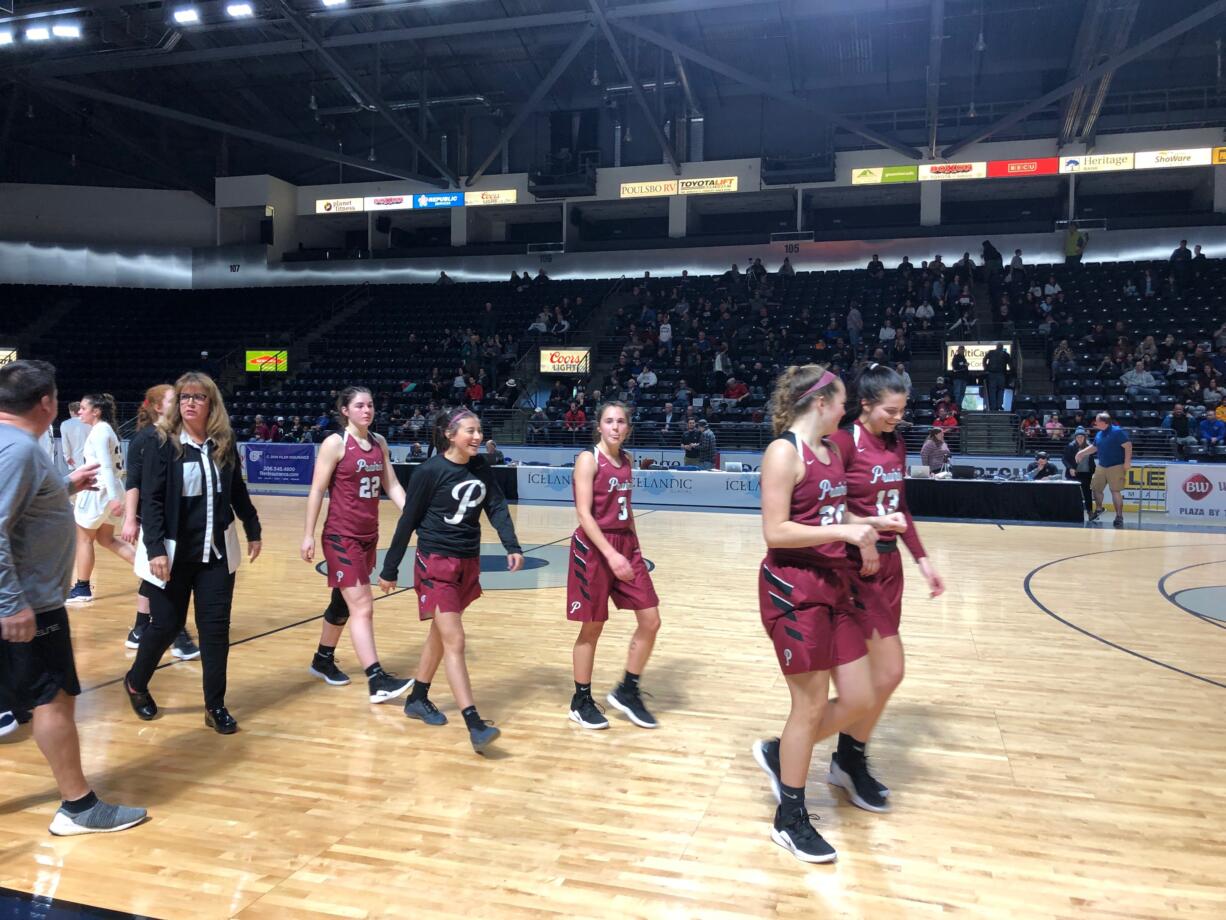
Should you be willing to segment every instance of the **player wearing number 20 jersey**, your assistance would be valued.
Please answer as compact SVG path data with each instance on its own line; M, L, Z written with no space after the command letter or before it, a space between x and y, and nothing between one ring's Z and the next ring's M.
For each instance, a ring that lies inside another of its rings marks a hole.
M379 506L384 469L383 444L374 436L369 438L367 447L363 447L359 439L346 431L342 434L343 456L336 466L329 485L330 500L323 530L323 551L327 566L329 584L333 589L368 585L375 565L378 535Z
M831 439L843 454L848 488L847 507L852 514L863 517L880 516L901 512L907 520L907 530L900 536L915 560L923 558L926 554L907 506L905 494L906 448L901 437L892 433L882 436L874 435L858 419L848 428L835 433ZM857 608L857 619L867 640L875 630L880 637L896 636L899 631L903 585L903 571L895 532L881 532L878 538L880 568L875 575L867 577L859 575L859 551L851 547L848 554L855 563L853 582L864 609Z

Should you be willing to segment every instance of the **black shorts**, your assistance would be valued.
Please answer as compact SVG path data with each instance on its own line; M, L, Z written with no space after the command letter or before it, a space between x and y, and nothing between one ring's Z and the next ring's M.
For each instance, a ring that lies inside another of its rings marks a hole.
M73 654L68 617L65 607L36 614L36 636L29 643L15 643L0 639L0 677L7 702L21 709L31 709L50 703L61 690L73 697L81 693Z

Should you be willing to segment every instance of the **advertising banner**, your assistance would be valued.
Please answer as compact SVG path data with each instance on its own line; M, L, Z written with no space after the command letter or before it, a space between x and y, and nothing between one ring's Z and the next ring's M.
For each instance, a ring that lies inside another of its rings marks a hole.
M253 484L310 485L313 473L315 444L260 443L242 444L247 481Z
M1226 147L1215 147L1213 149L1211 161L1213 165L1226 165Z
M1141 152L1136 152L1134 165L1136 169L1172 168L1210 165L1212 160L1212 148L1202 148Z
M1017 159L989 161L987 173L989 177L995 178L1002 177L1006 178L1045 175L1053 175L1059 173L1059 157L1044 157L1029 159Z
M246 372L265 373L286 373L288 368L286 350L262 349L247 349L245 353L245 368Z
M321 199L315 201L315 214L357 213L364 211L364 198L350 198Z
M998 340L1000 341L952 341L947 343L944 368L949 369L952 365L952 359L958 347L964 347L969 369L972 372L982 372L984 367L983 363L985 355L999 345L1004 346L1005 350L1013 356L1012 341Z
M679 194L707 194L736 192L738 188L738 176L729 177L691 178L678 180L677 186Z
M677 194L677 180L659 180L652 181L621 183L619 193L620 198L627 199L651 197L668 196Z
M654 469L634 472L633 504L637 506L670 505L688 505L705 507L756 508L760 505L759 473L730 474L715 472L686 472ZM520 500L573 502L571 469L520 466L517 472Z
M1226 526L1226 464L1171 464L1166 469L1166 514L1168 518L1186 523Z
M1060 157L1059 171L1061 174L1117 171L1134 169L1134 155L1130 153L1115 153L1113 154L1086 154L1078 156L1068 156Z
M590 364L590 348L585 347L575 348L559 348L541 347L540 352L540 360L539 371L544 374L584 374L589 372Z
M406 210L413 208L413 199L411 194L392 195L364 198L364 206L366 211Z
M902 166L890 166L855 169L852 173L852 185L877 184L897 184L914 182L918 181L918 165L904 165Z
M18 350L15 346L0 346L0 366L16 361L19 357Z
M450 208L464 205L464 192L443 192L441 193L426 193L415 195L413 206L419 209Z
M489 190L469 192L464 193L464 206L512 205L517 203L517 189L507 190Z
M918 165L918 181L941 181L971 179L982 179L987 177L987 161L977 162L926 164Z

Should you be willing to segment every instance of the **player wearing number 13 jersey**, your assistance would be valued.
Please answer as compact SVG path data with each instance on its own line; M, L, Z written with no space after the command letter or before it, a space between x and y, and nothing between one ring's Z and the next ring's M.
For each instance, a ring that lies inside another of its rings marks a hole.
M596 445L577 458L572 479L579 526L572 535L567 584L567 618L582 623L573 651L575 689L568 718L586 729L607 729L609 724L590 694L596 646L609 615L609 602L635 612L637 624L629 649L624 679L607 697L607 701L639 727L655 729L658 722L644 705L638 683L651 652L660 626L659 601L639 547L631 503L634 473L632 457L621 448L630 433L629 408L621 402L606 402L597 409Z
M373 632L373 595L370 578L376 562L380 495L384 493L401 509L405 505L405 492L393 473L386 441L369 430L375 413L371 391L361 387L347 387L337 400L337 413L345 424L344 430L325 439L318 451L306 515L306 526L301 551L303 561L312 562L315 554L314 532L326 488L330 499L323 529L323 552L332 598L324 614L320 643L309 671L335 687L350 683L335 661L335 648L346 623L352 618L350 635L359 661L367 673L370 703L383 703L404 693L412 682L384 671L379 663Z
M894 533L883 533L876 544L878 560L863 559L854 550L850 553L856 564L850 576L857 603L843 615L842 626L849 630L858 629L865 641L874 700L872 708L841 731L826 781L843 788L853 804L872 812L888 811L889 789L870 775L865 749L874 727L903 676L904 658L899 629L904 581L902 561ZM850 426L831 437L845 457L849 511L860 516L903 514L906 526L900 537L917 563L934 598L944 592L943 582L928 558L907 507L905 492L906 446L896 430L904 415L908 394L905 382L895 371L883 365L873 365L863 371L856 385L860 416Z

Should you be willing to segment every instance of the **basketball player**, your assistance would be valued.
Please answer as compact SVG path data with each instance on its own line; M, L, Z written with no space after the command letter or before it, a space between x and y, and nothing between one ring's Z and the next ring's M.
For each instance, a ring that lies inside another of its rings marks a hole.
M125 493L122 485L123 457L119 441L114 429L116 408L114 399L109 393L83 397L79 418L90 428L82 452L84 464L99 464L98 490L82 492L78 495L75 506L77 533L76 565L77 580L65 603L74 605L91 603L93 598L90 580L95 564L95 543L103 546L131 565L135 559L133 547L115 538L114 525L109 521L123 512Z
M890 697L904 678L904 654L899 632L904 571L894 532L881 533L876 546L879 561L875 564L865 561L851 570L851 585L857 601L850 610L851 622L861 630L866 644L874 701L873 709L840 732L826 781L844 789L852 803L871 812L887 812L889 789L872 777L865 752L866 744ZM847 506L851 513L860 517L901 513L907 524L900 536L927 582L932 598L944 593L944 582L927 556L905 501L906 445L895 431L906 410L908 388L900 375L885 365L871 365L862 372L858 381L859 416L848 429L838 431L830 438L844 458L848 489ZM855 547L848 550L853 562L861 561Z
M464 610L481 596L480 573L481 508L494 526L507 553L508 571L519 571L524 561L504 496L484 458L479 456L482 440L480 421L470 410L462 408L436 416L433 441L440 452L416 468L409 482L403 512L385 558L379 582L384 594L396 588L399 567L413 531L419 532L413 567L420 619L432 621L405 709L406 715L433 725L444 725L447 719L428 698L430 683L441 661L454 696L462 711L474 750L481 752L501 734L498 728L480 718L475 706L465 659L465 635L461 619Z
M373 634L373 595L370 578L376 563L380 493L384 491L402 511L406 495L393 470L386 440L369 430L375 414L373 396L366 387L349 386L337 398L337 412L344 425L343 432L329 435L318 448L300 556L308 563L315 559L314 534L326 488L330 498L323 530L323 551L333 598L324 614L321 638L309 671L332 686L343 686L351 682L335 661L335 649L347 620L352 616L350 635L358 658L366 673L370 703L382 703L401 696L413 682L385 672L379 662Z
M573 534L567 588L567 618L582 623L573 651L575 692L570 705L569 719L588 729L606 729L610 724L590 695L596 646L607 619L610 599L621 609L634 609L638 625L630 644L624 679L607 697L608 703L625 714L636 725L653 730L659 724L642 701L638 682L653 648L660 625L658 598L640 551L632 512L633 460L622 448L631 428L626 404L606 401L597 411L596 446L577 457L572 480L579 526Z
M68 405L69 417L60 425L61 448L67 467L70 472L84 464L83 447L89 432L89 426L80 419L81 402L73 401Z
M121 536L123 542L135 547L140 531L139 503L140 495L140 475L146 450L156 449L158 442L157 421L169 412L174 399L173 385L160 384L149 388L138 411L137 430L129 444L128 455L128 469L135 471L126 485L124 521ZM139 649L141 636L150 621L149 584L141 579L138 586L136 619L125 640L127 649ZM181 660L195 660L201 656L186 627L177 636L171 648L173 656Z
M774 841L807 863L833 862L837 852L815 831L805 805L805 783L815 743L867 708L861 687L839 685L839 697L827 703L830 670L840 661L865 657L863 638L855 631L837 629L837 613L853 606L847 580L847 543L859 546L865 560L876 561L877 527L901 529L905 523L900 515L861 519L845 512L846 487L842 456L827 440L841 421L846 392L838 376L818 365L792 366L779 377L773 398L773 429L778 436L767 448L761 468L762 522L768 550L759 572L759 598L762 621L772 641L791 696L791 710L781 738L756 742L753 755L769 776L779 802L771 834Z

